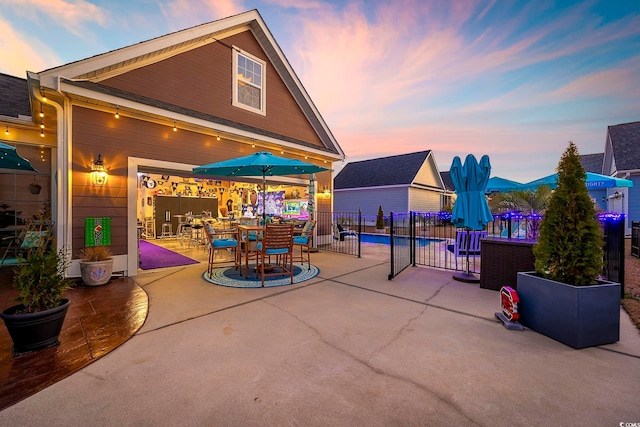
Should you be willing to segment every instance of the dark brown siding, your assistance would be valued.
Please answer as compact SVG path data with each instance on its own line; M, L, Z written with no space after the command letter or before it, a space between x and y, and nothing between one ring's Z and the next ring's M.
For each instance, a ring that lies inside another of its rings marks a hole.
M300 140L319 147L323 147L322 143L250 31L246 31L223 40L226 45L234 45L267 62L266 73L266 116L250 112L232 105L232 50L221 43L212 43L154 64L134 70L102 82L102 84L190 109L219 117Z
M127 165L129 157L135 157L187 164L200 165L251 154L254 150L250 146L223 139L219 141L212 137L183 130L173 132L171 127L124 117L116 120L113 115L75 106L73 110L72 161L72 201L73 207L72 230L72 243L75 256L79 248L84 248L84 221L86 217L112 217L112 250L116 255L127 253L126 241L128 232L135 233L135 230L127 231ZM101 153L110 176L105 187L90 186L88 170L92 161L97 157ZM328 183L331 178L329 172L318 174L318 182Z

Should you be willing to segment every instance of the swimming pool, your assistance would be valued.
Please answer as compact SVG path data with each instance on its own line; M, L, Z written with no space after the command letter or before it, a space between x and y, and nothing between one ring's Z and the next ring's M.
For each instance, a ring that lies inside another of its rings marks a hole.
M383 244L390 245L390 235L386 234L377 234L361 233L361 241L364 243L370 243ZM422 247L427 246L432 243L440 242L444 239L431 238L427 238L421 237L417 239L418 245ZM401 237L395 236L396 244L406 245L410 242L408 237Z

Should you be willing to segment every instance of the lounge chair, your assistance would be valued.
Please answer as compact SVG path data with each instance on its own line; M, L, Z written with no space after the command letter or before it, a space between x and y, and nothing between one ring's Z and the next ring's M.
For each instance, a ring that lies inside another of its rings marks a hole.
M346 237L348 239L358 238L358 233L350 229L346 229L341 225L333 222L332 226L334 239L341 241L345 241Z
M476 231L458 230L456 234L456 239L454 243L447 245L447 252L450 252L454 254L456 271L458 268L458 257L467 257L467 236L469 237L468 254L469 258L476 257L480 257L480 249L481 239L488 237L486 231Z

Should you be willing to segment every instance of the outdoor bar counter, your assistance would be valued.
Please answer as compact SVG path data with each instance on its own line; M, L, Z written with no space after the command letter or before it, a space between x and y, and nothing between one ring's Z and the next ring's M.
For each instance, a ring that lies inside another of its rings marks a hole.
M510 286L517 291L517 273L525 271L534 271L534 262L533 247L536 242L531 240L496 238L498 237L489 237L481 240L480 288L489 289L498 291L504 286Z

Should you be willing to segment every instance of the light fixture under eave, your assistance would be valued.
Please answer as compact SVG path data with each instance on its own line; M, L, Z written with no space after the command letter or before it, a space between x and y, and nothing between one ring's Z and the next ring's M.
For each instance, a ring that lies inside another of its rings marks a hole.
M43 107L42 103L40 106L40 110L39 117L43 118L44 116Z
M120 115L119 117L119 108L120 107L116 106L116 111L114 115L115 118L118 119L119 119Z
M216 140L219 141L221 140L219 133L218 132Z
M9 131L8 126L6 126L5 133L5 135L9 135Z
M98 154L98 158L93 162L92 162L90 171L91 183L94 185L101 186L106 184L108 178L108 174L103 161L101 154Z
M175 120L173 123L173 131L176 132L177 132L177 128Z

